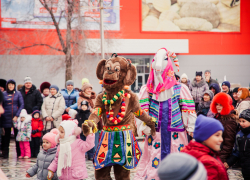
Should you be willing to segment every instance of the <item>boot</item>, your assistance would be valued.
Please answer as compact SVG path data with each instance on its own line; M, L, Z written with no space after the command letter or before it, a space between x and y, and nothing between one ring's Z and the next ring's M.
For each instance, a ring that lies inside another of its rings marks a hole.
M4 159L8 159L9 157L9 151L7 150L2 150L2 154Z

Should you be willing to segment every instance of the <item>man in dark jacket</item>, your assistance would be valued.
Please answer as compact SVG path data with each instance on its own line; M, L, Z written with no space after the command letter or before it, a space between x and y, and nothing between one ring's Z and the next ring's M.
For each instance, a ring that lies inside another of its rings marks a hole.
M205 79L209 87L210 87L211 84L217 84L219 87L219 83L215 80L211 78L211 70L205 70Z
M226 93L226 94L230 95L233 101L234 104L235 99L234 101L232 90L231 92L230 87L231 86L229 81L224 81L222 84L222 92Z
M24 85L20 91L23 97L24 101L24 109L26 109L27 113L31 115L34 110L41 110L42 102L43 104L43 99L40 92L37 90L35 85L33 85L30 77L26 77L24 80Z

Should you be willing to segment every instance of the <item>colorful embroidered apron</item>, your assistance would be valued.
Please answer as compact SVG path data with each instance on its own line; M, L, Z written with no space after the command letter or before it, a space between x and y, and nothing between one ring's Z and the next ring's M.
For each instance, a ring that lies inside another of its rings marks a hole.
M94 157L94 168L97 170L107 166L117 165L121 165L122 166L126 169L128 170L133 169L137 166L140 158L142 154L141 150L135 138L130 127L130 125L122 125L118 126L104 126L102 132L100 136L100 140Z

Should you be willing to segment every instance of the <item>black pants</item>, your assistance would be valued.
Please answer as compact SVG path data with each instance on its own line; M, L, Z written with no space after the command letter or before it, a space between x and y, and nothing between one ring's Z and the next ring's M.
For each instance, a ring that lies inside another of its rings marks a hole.
M9 156L9 149L11 134L11 128L4 128L5 134L4 132L4 136L2 136L2 153L4 158L8 158ZM15 140L16 144L16 149L17 157L20 156L21 153L20 152L19 142L17 140L16 142L16 138L18 131L15 127L14 130L14 136Z
M31 157L33 157L37 158L37 156L40 150L40 139L42 138L38 137L34 137L30 142L31 153Z
M22 154L21 153L19 143L20 142L16 141L16 137L18 133L18 129L14 128L14 135L16 147L17 158L18 157Z

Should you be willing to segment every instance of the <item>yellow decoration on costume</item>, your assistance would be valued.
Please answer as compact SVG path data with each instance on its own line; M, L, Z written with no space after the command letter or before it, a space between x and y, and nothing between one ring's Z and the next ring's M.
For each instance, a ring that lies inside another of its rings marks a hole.
M92 120L85 120L85 122L83 124L87 125L89 128L88 123L88 121L91 121L94 125L93 131L91 127L90 126L90 131L91 129L92 133L96 133L98 131L96 123Z
M106 106L108 104L106 99L104 103Z
M114 101L112 100L109 101L111 102L109 103L114 104Z
M117 100L118 98L115 94L114 98Z
M157 122L156 117L155 119L153 116L151 121L155 123Z

